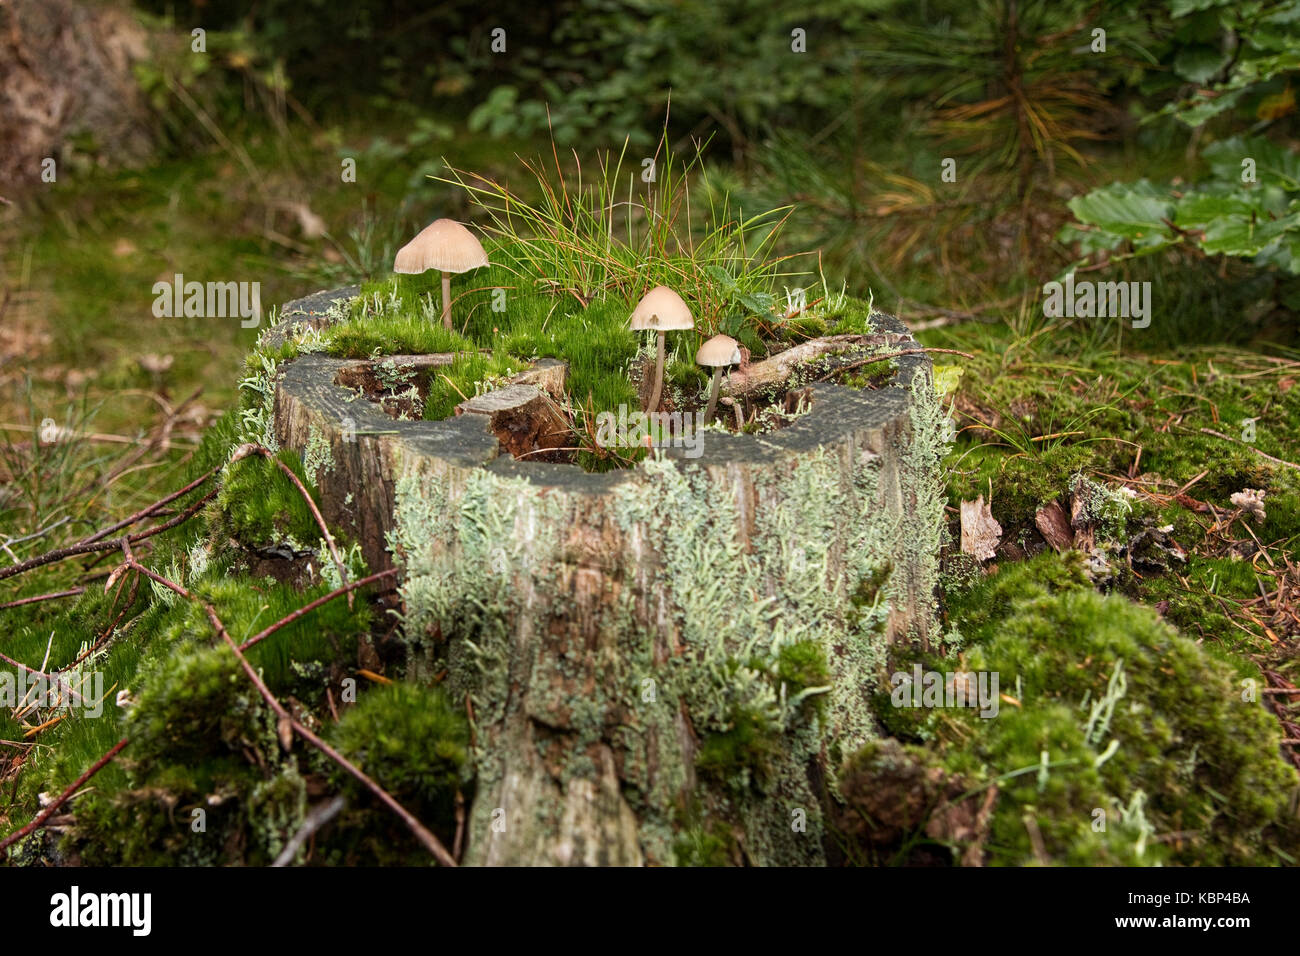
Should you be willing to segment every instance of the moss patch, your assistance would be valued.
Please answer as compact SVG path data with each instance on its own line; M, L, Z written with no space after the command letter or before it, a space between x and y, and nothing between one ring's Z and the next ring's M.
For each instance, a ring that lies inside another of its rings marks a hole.
M1145 609L1119 596L1103 597L1091 590L1076 553L1063 558L1050 555L1005 568L952 602L952 615L965 638L964 669L998 673L1004 699L996 718L982 719L963 709L908 712L913 722L894 723L895 732L940 748L946 768L1001 787L987 848L991 863L1158 863L1262 865L1294 862L1300 855L1300 826L1295 807L1297 772L1279 757L1280 730L1273 716L1243 690L1253 668L1210 655ZM952 663L930 658L926 666L952 670Z

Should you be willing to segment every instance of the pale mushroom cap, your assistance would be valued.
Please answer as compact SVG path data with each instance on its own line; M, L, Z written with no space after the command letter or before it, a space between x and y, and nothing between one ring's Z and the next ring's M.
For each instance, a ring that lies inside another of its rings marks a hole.
M740 364L741 358L738 342L729 336L722 334L718 334L707 340L698 350L696 358L697 364L709 367L721 367Z
M428 226L397 252L393 271L398 273L417 274L431 269L446 273L461 273L490 264L479 240L464 225L449 219L439 219Z
M664 331L694 329L694 322L688 307L678 294L665 286L657 286L648 292L633 312L630 321L630 328L635 331L647 330Z

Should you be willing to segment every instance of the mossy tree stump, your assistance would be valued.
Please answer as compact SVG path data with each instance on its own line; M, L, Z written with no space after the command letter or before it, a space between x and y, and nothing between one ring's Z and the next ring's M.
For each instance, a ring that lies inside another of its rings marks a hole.
M280 366L273 425L279 444L302 454L328 520L355 535L372 570L398 565L409 675L440 682L472 713L476 781L467 834L466 861L481 864L663 864L715 852L758 864L815 864L823 861L822 801L840 760L876 734L869 696L878 691L889 641L928 639L942 523L942 422L924 355L902 355L891 386L867 392L813 383L811 410L784 429L756 436L706 430L698 459L672 448L632 469L596 474L574 466L515 459L503 451L486 415L468 414L440 422L398 421L336 382L348 362L308 353ZM286 307L286 323L329 302L319 297ZM901 322L882 315L873 320L887 332L908 336Z

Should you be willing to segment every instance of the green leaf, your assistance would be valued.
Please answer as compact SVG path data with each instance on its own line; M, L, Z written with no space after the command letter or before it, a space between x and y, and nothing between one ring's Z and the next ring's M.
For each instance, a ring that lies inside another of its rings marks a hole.
M1222 179L1239 181L1243 170L1242 161L1247 158L1255 160L1255 176L1258 183L1279 186L1288 191L1300 191L1300 156L1263 137L1244 138L1238 135L1205 148L1202 155L1208 161L1215 176Z
M1155 187L1145 179L1131 184L1118 183L1109 185L1070 200L1069 207L1079 221L1096 226L1105 233L1131 241L1136 248L1157 248L1175 240L1172 232L1163 220L1173 217L1174 207L1166 192Z
M1230 60L1221 50L1202 46L1181 49L1174 60L1174 70L1180 76L1194 83L1205 84Z
M1296 233L1300 228L1300 210L1278 220L1262 221L1252 216L1232 216L1221 219L1207 226L1201 246L1208 253L1219 253L1236 256L1254 256L1289 233Z
M735 296L737 302L753 313L760 316L770 316L775 314L775 298L771 293L760 292L746 293L742 292Z

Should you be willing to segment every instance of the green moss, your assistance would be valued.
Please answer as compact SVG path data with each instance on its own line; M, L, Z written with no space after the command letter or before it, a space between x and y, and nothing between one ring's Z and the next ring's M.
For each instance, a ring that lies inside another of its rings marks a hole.
M780 745L781 735L763 712L752 709L737 708L727 715L724 730L708 735L702 740L696 763L701 773L715 778L732 790L742 794L751 786L763 789L768 782L771 772L770 762Z
M846 297L839 306L826 317L833 334L871 334L875 331L871 321L872 307L871 302Z
M217 749L237 750L247 737L247 723L262 707L255 690L241 671L233 655L225 646L199 648L169 655L167 666L158 666L140 691L126 726L132 741L132 759L146 771L159 760L175 761L182 765L195 762Z
M267 547L279 543L286 543L300 551L320 538L320 530L309 507L300 492L274 462L259 455L251 455L226 466L221 477L221 488L217 500L219 511L216 516L219 529L250 548ZM287 450L277 452L277 458L296 474L316 500L320 494L313 485L299 456Z
M424 420L439 420L451 417L457 404L500 383L503 379L523 369L524 363L499 350L489 355L474 353L459 356L431 379L423 413Z
M1086 586L1077 560L1049 555L1004 569L954 603L954 616L968 640L964 661L968 670L998 672L1001 692L1010 696L995 719L983 720L966 712L929 714L927 726L942 744L947 767L998 780L1001 791L988 849L992 862L1019 864L1038 860L1034 830L1054 863L1159 862L1248 865L1274 864L1300 856L1300 824L1293 809L1298 775L1278 755L1280 731L1275 719L1256 701L1245 699L1239 682L1252 668L1209 655L1147 610L1118 597L1101 597ZM1100 811L1108 828L1097 831L1094 811ZM1176 830L1179 840L1160 838ZM1097 702L1111 699L1111 712Z
M808 640L784 645L779 649L777 657L777 679L794 692L827 685L831 677L824 647L819 642Z
M445 691L404 682L377 687L366 692L332 730L331 738L340 751L429 825L454 827L455 792L468 784L469 728L463 710L451 704ZM337 767L333 772L337 785L359 797L360 785Z
M711 825L696 824L681 829L673 844L674 860L677 866L702 867L720 867L734 865L735 839L724 825L716 821Z

